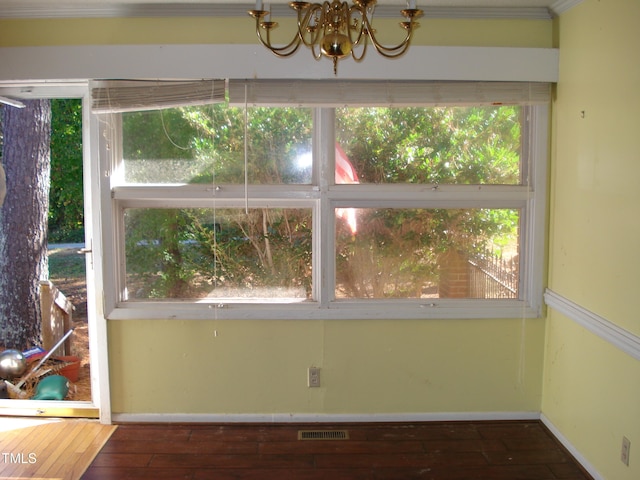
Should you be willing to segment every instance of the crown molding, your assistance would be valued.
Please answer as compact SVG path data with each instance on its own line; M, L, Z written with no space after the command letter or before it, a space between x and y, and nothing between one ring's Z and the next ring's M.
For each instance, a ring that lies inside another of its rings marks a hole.
M0 17L6 19L29 18L101 18L144 17L148 18L159 17L243 17L256 5L250 3L232 4L178 3L103 3L99 4L57 3L48 6L27 1L3 6ZM541 19L550 19L553 15L552 11L543 7L524 8L512 7L448 7L434 6L424 8L424 18L486 18ZM401 18L399 5L378 5L375 12L375 18ZM285 4L272 5L272 13L274 17L295 17L295 12ZM557 3L571 3L582 0L562 0Z
M555 17L565 12L583 2L585 0L558 0L550 6L550 10Z

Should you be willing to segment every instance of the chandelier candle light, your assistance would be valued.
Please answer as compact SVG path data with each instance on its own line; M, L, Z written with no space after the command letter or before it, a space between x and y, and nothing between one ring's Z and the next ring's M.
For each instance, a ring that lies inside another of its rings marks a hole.
M401 14L407 19L399 24L406 31L404 40L396 46L390 47L380 44L376 38L372 23L376 0L354 0L351 5L346 1L333 0L320 3L314 3L295 1L288 4L297 14L297 32L288 44L280 46L272 45L271 32L279 24L270 20L270 10L264 9L262 0L257 0L255 9L248 12L256 21L256 33L261 44L280 57L286 57L295 53L302 44L309 47L316 61L325 56L333 60L335 74L337 75L337 61L351 55L356 62L363 61L369 41L378 53L388 58L394 58L403 55L408 49L414 29L420 25L414 20L422 15L422 10L416 8L416 0L408 0L406 9L401 10ZM363 46L358 53L354 49L359 46Z

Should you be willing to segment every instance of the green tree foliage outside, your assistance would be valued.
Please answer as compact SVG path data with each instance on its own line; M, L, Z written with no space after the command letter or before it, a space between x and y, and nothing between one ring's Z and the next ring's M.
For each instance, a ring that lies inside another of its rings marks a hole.
M80 99L51 99L52 121L51 146L51 185L49 197L50 204L48 226L50 243L75 243L84 242L83 164L82 129L82 104Z
M520 180L520 108L515 106L439 108L338 108L337 117L338 124L337 131L339 141L356 167L361 182L366 183L472 184L518 184Z
M130 295L136 298L195 298L220 290L224 296L237 289L286 288L302 289L309 299L311 292L311 216L305 209L253 209L249 211L213 209L134 209L127 212L126 243L127 270ZM455 108L379 108L337 109L336 138L357 170L360 183L465 184L520 184L520 108L511 106ZM510 209L358 209L358 231L356 235L339 223L336 256L338 297L417 298L425 287L438 282L438 257L451 248L473 254L490 247L500 250L516 243L519 211ZM164 182L181 181L189 183L242 184L244 180L244 111L223 105L128 114L123 118L125 164L129 182ZM292 108L252 108L248 114L249 180L252 184L308 184L311 180L311 170L297 165L296 158L311 148L311 110Z
M126 163L126 182L190 183L240 184L244 183L244 111L239 108L230 108L223 104L210 106L127 113L123 114L123 153ZM255 184L309 183L311 171L303 172L295 168L293 159L299 155L301 148L310 152L312 129L310 109L282 108L256 108L251 110L247 128L249 139L249 182Z
M248 214L242 210L179 209L142 209L127 211L126 257L129 280L135 289L128 294L145 298L176 298L201 296L211 292L215 287L226 292L237 292L249 285L256 288L274 285L284 285L297 292L310 292L311 238L311 217L309 211L297 209L252 209ZM239 184L244 183L244 113L242 109L215 106L123 114L125 177L128 182L169 182ZM301 149L310 151L312 127L310 109L254 109L250 118L249 182L254 183L309 183L311 170L295 168L295 160Z
M131 227L127 231L127 268L135 284L144 285L142 297L173 298L203 296L214 286L232 288L288 286L311 295L311 214L303 209L254 209L248 214L219 210L216 219L208 209L144 209L129 212ZM521 183L520 153L520 108L513 106L455 108L378 108L336 109L336 138L358 173L359 183L458 184L517 184ZM438 256L452 248L470 253L482 251L490 245L499 252L513 245L518 231L519 211L508 209L358 209L358 232L355 236L339 221L336 258L339 290L336 294L348 297L408 297L419 295L420 288L438 281ZM128 114L124 115L124 146L128 182L170 182L240 184L244 181L244 110L220 105ZM49 242L83 242L82 106L79 99L51 100L52 116ZM284 108L252 108L248 118L250 184L308 184L312 180L310 167L297 165L296 158L311 150L312 123L310 109Z
M362 183L425 184L441 185L448 184L476 185L489 184L517 185L521 182L520 155L520 107L497 107L439 108L377 108L339 109L337 115L337 138L354 165ZM451 249L469 255L478 254L490 248L497 249L498 255L505 247L514 245L518 227L519 211L507 209L372 209L363 214L356 237L342 229L336 258L338 281L336 296L386 298L419 298L424 289L438 283L440 256Z

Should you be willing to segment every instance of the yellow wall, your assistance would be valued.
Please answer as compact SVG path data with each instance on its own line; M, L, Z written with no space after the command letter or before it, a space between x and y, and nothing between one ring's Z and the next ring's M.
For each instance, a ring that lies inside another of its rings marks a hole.
M83 19L16 19L0 20L0 47L56 45L192 44L220 43L225 44L250 44L257 43L253 18L244 18L105 18ZM451 46L485 46L550 48L552 40L552 22L547 20L484 19L480 20L458 19L422 19L420 28L415 33L413 44L418 45ZM397 43L404 35L396 20L383 19L375 22L380 31L380 39L390 44ZM280 26L274 33L274 39L279 41L278 33L292 32L294 27L293 19L279 20Z
M536 412L540 409L544 326L544 320L390 321L368 320L346 321L112 321L108 327L110 381L113 413L223 413L257 414L269 413L330 414L465 412ZM132 18L28 20L0 20L0 46L235 43L256 43L251 18ZM414 41L418 45L552 47L553 23L549 20L474 20L424 19ZM313 364L322 368L322 388L310 390L306 385L306 369Z
M640 3L636 0L587 0L560 16L558 28L560 51L560 76L554 108L549 285L552 290L635 335L640 335L640 320L635 303L638 294L640 257L640 152L638 145L640 98L640 65L638 49L640 45ZM640 478L640 363L559 313L549 310L542 410L549 419L604 477L619 480ZM623 434L632 442L630 467L626 467L619 460Z
M265 321L111 321L108 326L110 382L113 413L213 413L261 414L265 413L334 414L472 412L538 412L541 404L544 333L544 320L437 320ZM252 22L249 18L224 18L0 20L0 46L135 44L256 43ZM553 21L549 20L480 20L424 19L415 39L415 45L553 47ZM309 390L306 385L306 369L313 364L322 368L322 388Z
M544 339L544 319L530 320L445 320L257 321L116 321L109 324L111 382L114 413L347 414L457 412L538 412L541 400L542 346ZM321 366L321 388L307 388L306 375L308 366Z
M120 321L108 323L112 405L114 413L392 413L541 411L605 478L623 480L640 478L640 401L640 363L551 308L545 333L545 320L387 321ZM639 336L640 319L631 300L637 295L640 235L640 150L637 146L640 104L640 64L638 60L640 4L637 0L586 0L561 15L559 21L423 19L414 43L420 45L560 47L560 79L554 104L549 285L556 292ZM129 19L0 20L0 46L174 43L252 43L256 40L248 19L183 18L169 19ZM323 387L315 390L306 388L306 367L321 366ZM627 468L619 460L622 435L632 440L631 463Z

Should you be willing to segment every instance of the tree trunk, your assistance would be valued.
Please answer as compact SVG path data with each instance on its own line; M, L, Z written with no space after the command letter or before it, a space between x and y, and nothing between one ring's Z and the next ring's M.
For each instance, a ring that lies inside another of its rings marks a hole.
M26 107L22 109L3 106L4 143L2 159L6 174L7 194L0 212L0 344L7 348L24 349L40 344L41 328L41 316L39 299L40 281L48 277L47 240L48 201L50 182L50 147L51 113L49 100L24 101Z

